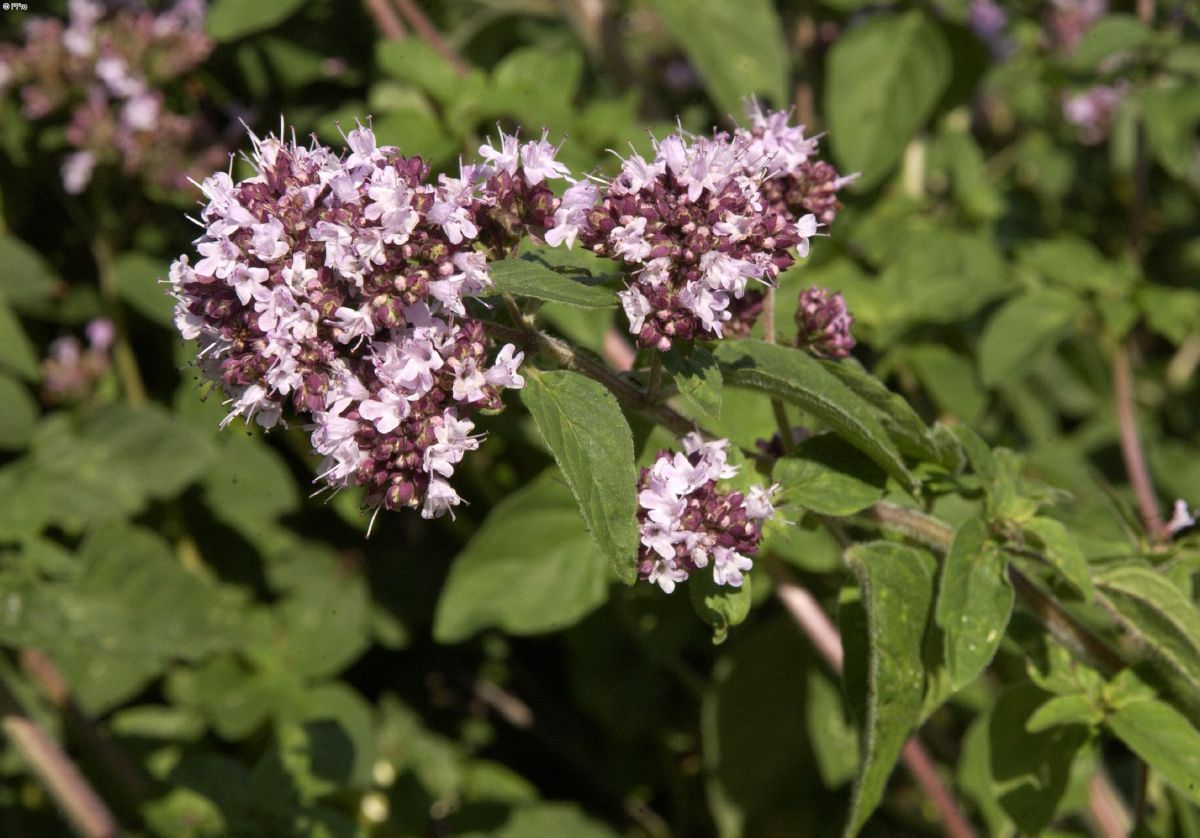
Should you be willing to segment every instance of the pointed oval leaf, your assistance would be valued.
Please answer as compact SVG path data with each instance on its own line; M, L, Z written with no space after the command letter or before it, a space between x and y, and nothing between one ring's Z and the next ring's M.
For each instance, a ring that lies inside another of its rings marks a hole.
M985 524L980 519L970 519L959 528L941 569L941 580L935 616L944 634L945 660L952 686L956 690L966 685L989 665L1005 633L1014 603L1014 592L1006 575L1007 558L988 538Z
M917 484L905 465L899 451L875 416L871 406L823 368L819 362L799 350L754 340L723 341L715 352L725 383L732 386L754 389L793 402L829 425L831 429L865 453L905 486L913 487Z
M1200 689L1200 612L1189 598L1168 579L1148 567L1140 565L1124 565L1098 574L1094 579L1098 595L1118 613L1125 626L1189 681L1194 689Z
M1062 292L1050 290L1040 290L1023 294L1009 301L993 315L985 327L979 348L980 371L983 383L989 387L1018 378L1038 355L1056 342L1068 328L1082 308L1081 300Z
M1093 597L1093 585L1087 561L1081 549L1062 523L1053 519L1036 517L1022 525L1025 532L1034 536L1041 546L1049 562L1060 572L1062 576L1085 600L1090 602Z
M816 513L838 516L850 515L868 507L883 496L887 476L871 459L836 435L826 434L809 439L797 446L793 454L776 462L772 477L782 484L788 500Z
M768 0L743 0L737 4L723 0L650 0L649 4L689 58L718 109L726 114L741 115L743 98L755 93L768 95L778 107L788 102L787 84L790 62L782 34L784 29L773 3Z
M860 584L867 625L867 695L861 765L854 789L846 835L856 835L881 800L885 786L904 744L920 717L925 682L925 670L922 658L923 641L933 599L935 562L930 553L893 542L874 542L853 546L845 555Z
M862 171L861 187L868 187L882 180L901 159L905 146L927 120L951 80L952 67L950 50L938 26L919 10L896 16L880 14L849 30L835 42L829 56L825 92L833 152L846 171Z
M527 259L510 259L492 263L489 270L493 283L492 293L505 293L584 308L613 308L619 301L615 292L605 287L585 284L533 260Z
M1168 781L1193 801L1200 803L1200 734L1182 714L1170 705L1155 699L1127 703L1106 719L1106 726L1136 754L1152 767L1161 772Z
M604 556L591 540L557 471L552 469L496 505L477 533L455 559L438 602L433 631L435 639L443 643L456 643L487 627L497 627L509 633L521 635L551 632L572 625L606 600L609 575Z
M638 546L636 483L632 434L616 399L600 384L573 371L534 372L527 377L521 397L563 473L594 540L624 582L631 583L636 579L636 557Z
M723 382L719 366L711 353L702 347L697 346L686 356L674 349L662 355L663 365L672 376L681 396L705 416L720 419L723 398L722 393Z

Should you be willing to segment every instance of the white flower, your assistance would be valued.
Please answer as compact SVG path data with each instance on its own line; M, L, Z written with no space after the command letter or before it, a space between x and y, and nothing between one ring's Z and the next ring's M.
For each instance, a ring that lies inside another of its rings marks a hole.
M372 422L378 432L385 434L393 431L408 414L409 410L408 403L403 397L389 390L384 389L375 394L373 398L363 400L359 407L359 413L362 418Z
M547 179L553 179L569 177L569 169L563 164L555 160L557 149L547 141L548 133L544 129L541 140L527 142L521 148L520 154L524 178L529 185L536 185Z

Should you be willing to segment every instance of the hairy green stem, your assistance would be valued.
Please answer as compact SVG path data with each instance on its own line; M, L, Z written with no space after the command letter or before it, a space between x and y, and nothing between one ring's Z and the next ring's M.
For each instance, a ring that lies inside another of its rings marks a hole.
M794 453L795 447L791 423L787 415L786 407L780 399L772 397L770 401L774 417L778 426L782 447L786 456ZM764 295L763 312L764 341L772 345L776 343L775 313L776 305L776 287L769 287Z
M627 380L614 373L603 363L582 352L578 351L567 342L527 325L523 328L512 328L490 322L484 324L493 335L512 342L525 349L537 352L553 359L563 367L590 377L605 386L626 406L645 415L679 436L697 430L696 424L664 403L651 403L645 392Z

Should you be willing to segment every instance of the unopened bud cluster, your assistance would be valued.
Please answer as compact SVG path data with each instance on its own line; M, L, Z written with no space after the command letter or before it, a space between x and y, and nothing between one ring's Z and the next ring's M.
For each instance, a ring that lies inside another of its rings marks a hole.
M676 340L746 335L761 308L761 292L750 285L773 286L779 273L808 252L810 238L838 213L837 190L846 183L828 164L814 159L817 140L805 137L802 127L789 125L786 112L764 113L755 105L750 111L751 127L700 137L678 132L655 142L652 160L631 153L613 180L599 184L583 181L567 189L545 238L549 244L572 246L576 239L593 252L629 265L635 272L620 297L638 345L666 352Z
M211 126L199 114L174 111L171 104L190 99L185 76L208 56L214 44L204 32L205 4L200 0L182 0L160 13L136 3L103 3L96 0L70 0L68 22L49 17L29 19L24 26L24 44L0 44L0 93L12 88L20 99L22 116L31 121L58 119L65 124L65 141L74 150L62 161L61 174L66 191L75 195L87 188L98 165L118 165L125 176L141 176L162 189L184 189L188 171L212 170L226 156Z
M545 139L519 145L514 137L501 136L501 150L483 146L484 164L463 167L459 178L443 175L431 185L427 165L390 147L378 147L371 129L360 127L347 136L350 153L343 156L315 143L308 148L276 138L255 139L254 176L238 184L221 172L201 185L209 201L200 215L206 231L196 242L200 260L177 259L169 275L178 303L175 322L185 338L200 341L199 366L229 394L232 417L251 417L270 428L289 411L309 421L315 450L325 457L320 476L332 486L364 485L367 505L389 508L416 507L427 517L436 517L462 501L448 481L465 453L479 446L472 415L501 408L500 391L524 386L518 371L523 356L510 343L490 359L482 322L470 316L464 302L491 287L486 252L498 252L556 208L544 181L565 174Z
M660 451L653 465L642 470L638 493L640 534L639 575L669 593L693 573L710 567L715 584L740 588L761 540L763 522L774 514L771 498L776 488L752 487L748 494L718 489L718 481L733 477L738 469L727 462L728 439L706 442L695 432L681 439L683 452Z
M834 293L815 286L800 293L795 319L798 331L796 340L797 346L819 357L834 359L846 357L857 343L850 333L853 320L840 293Z

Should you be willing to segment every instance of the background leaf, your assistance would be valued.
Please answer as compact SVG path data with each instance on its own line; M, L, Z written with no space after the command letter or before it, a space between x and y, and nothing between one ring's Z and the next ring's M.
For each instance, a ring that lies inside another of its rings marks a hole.
M438 603L433 632L440 642L458 643L483 628L496 627L518 635L554 632L577 622L607 599L609 578L607 561L584 527L577 508L558 471L552 469L498 505L478 533L455 560Z
M918 10L895 16L876 16L862 23L837 41L830 53L825 93L833 152L847 171L861 171L860 187L866 187L882 181L899 160L907 143L926 122L951 79L951 53L938 27Z

